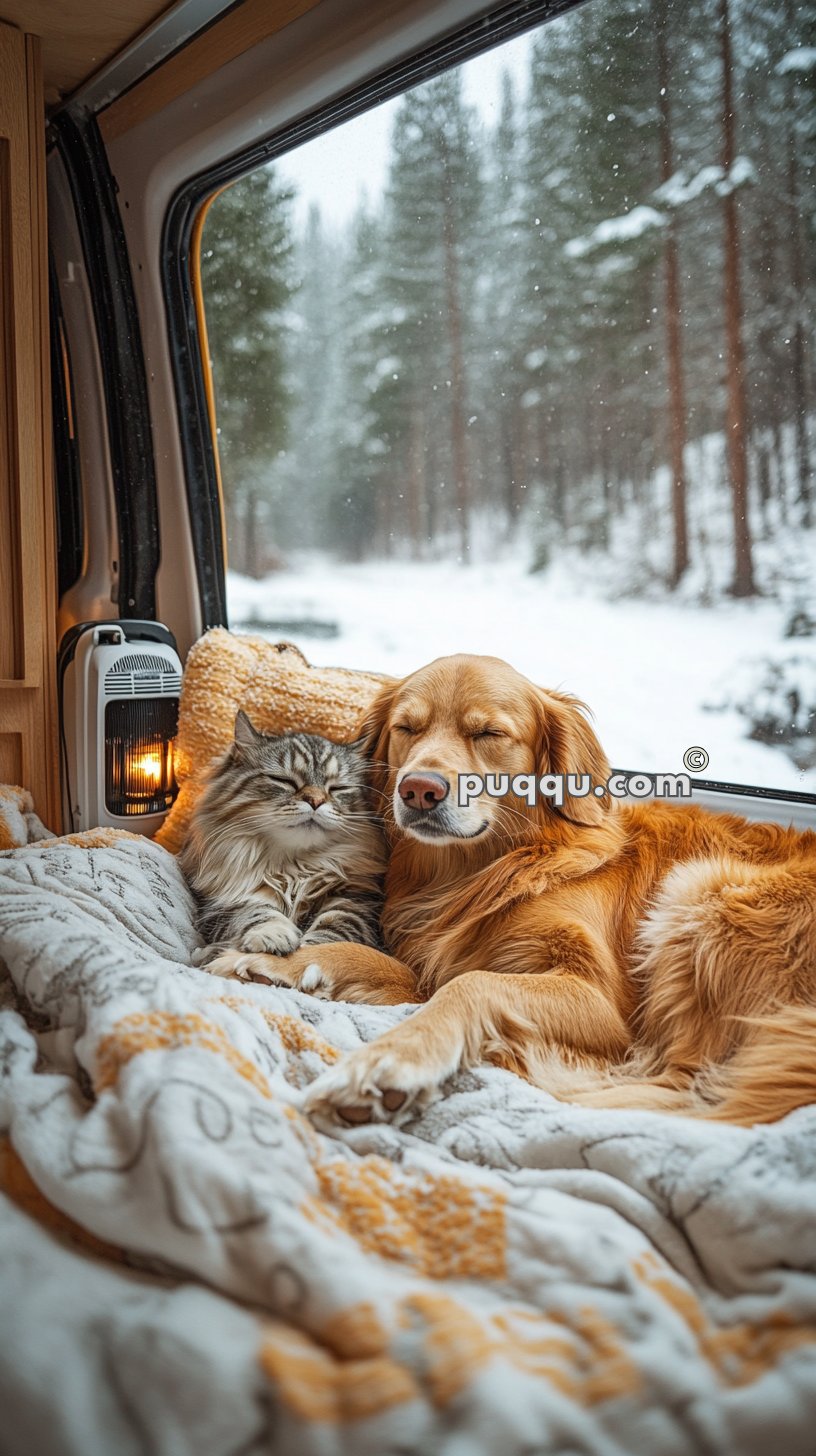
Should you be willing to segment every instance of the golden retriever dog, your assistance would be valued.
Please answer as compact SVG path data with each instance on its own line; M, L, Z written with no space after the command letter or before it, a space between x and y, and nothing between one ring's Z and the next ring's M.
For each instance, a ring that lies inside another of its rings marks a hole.
M606 784L610 765L579 701L563 693L539 689L500 659L462 655L443 658L380 691L363 724L391 843L383 929L390 955L348 944L311 948L284 958L256 957L258 975L339 999L425 1003L393 1029L347 1056L313 1084L306 1106L319 1116L347 1123L405 1119L425 1107L456 1070L485 1060L506 1067L561 1097L594 1106L654 1109L746 1124L772 1121L816 1098L816 834L704 811L685 801L615 799L608 794L566 797L560 808L550 800L483 794L460 806L458 785L461 774L589 774L593 786Z

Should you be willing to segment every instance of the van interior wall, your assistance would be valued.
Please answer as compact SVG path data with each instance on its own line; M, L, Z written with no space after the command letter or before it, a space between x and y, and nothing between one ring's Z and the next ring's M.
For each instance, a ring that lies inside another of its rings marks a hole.
M61 828L58 763L58 723L56 685L56 577L53 514L45 205L45 120L39 40L0 22L0 523L0 782L19 784L32 792L39 817L57 831Z

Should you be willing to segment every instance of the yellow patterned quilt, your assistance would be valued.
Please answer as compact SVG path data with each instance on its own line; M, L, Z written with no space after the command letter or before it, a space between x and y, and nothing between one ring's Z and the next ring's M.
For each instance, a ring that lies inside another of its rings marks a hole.
M217 981L190 964L196 941L189 898L173 857L153 842L107 833L19 848L0 856L0 1445L3 1456L278 1453L294 1456L442 1453L451 1456L611 1453L810 1456L816 1446L816 1108L800 1110L780 1125L747 1130L641 1114L568 1108L508 1073L488 1067L453 1079L444 1098L404 1128L359 1127L325 1136L300 1111L304 1087L340 1055L411 1011L327 1003L296 992Z

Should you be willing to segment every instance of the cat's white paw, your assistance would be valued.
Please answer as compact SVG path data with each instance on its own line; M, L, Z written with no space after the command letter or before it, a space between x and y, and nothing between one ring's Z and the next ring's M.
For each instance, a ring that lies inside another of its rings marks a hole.
M246 963L251 960L250 956L236 949L228 949L221 952L210 960L198 964L210 974L224 978L235 978L249 981L251 977L246 967Z
M270 953L254 953L233 949L228 949L222 952L204 967L210 973L221 977L299 990L320 999L332 1000L331 983L317 964L309 963L304 967L296 969L284 959Z
M283 915L277 915L255 926L244 935L241 944L241 949L252 954L261 953L277 955L286 955L297 949L301 940L301 933L295 925Z

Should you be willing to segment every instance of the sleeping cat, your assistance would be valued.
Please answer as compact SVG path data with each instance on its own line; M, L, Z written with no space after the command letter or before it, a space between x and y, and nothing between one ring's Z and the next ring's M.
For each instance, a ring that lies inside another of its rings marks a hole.
M386 853L384 837L365 785L367 763L360 749L308 734L265 735L256 731L245 712L237 713L234 742L214 769L194 813L179 863L199 903L199 928L207 943L197 962L217 974L242 974L236 951L285 955L298 947L343 940L380 946L379 921Z

